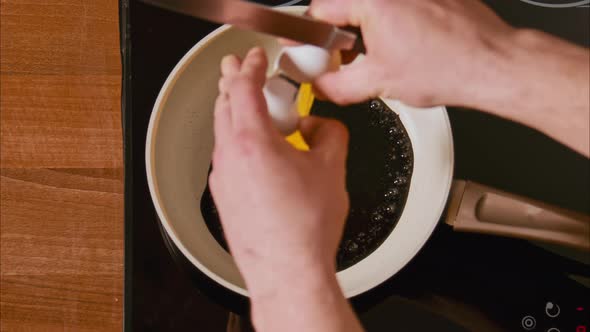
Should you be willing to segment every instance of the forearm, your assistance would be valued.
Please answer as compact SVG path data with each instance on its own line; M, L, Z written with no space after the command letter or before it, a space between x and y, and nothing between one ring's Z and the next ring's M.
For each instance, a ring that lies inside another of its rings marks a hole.
M500 40L480 58L484 60L478 64L481 68L470 88L470 93L462 97L462 104L487 111L491 113L532 127L559 141L585 156L589 156L590 152L589 142L590 104L590 54L587 50L538 31L520 30L510 37Z
M300 331L319 332L359 332L363 330L351 307L339 288L335 275L335 271L320 266L311 269L283 274L277 270L272 273L285 276L275 285L252 285L250 292L252 307L252 318L258 332L273 331L296 332Z

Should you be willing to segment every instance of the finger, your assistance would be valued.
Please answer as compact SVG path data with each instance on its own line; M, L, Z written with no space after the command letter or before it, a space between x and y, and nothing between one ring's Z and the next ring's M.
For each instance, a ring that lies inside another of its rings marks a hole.
M358 60L351 64L341 67L340 71L329 72L317 78L313 83L314 88L320 97L330 100L340 105L360 102L373 97L377 97L380 93L377 82L379 75L379 71L373 69L366 58Z
M251 131L256 135L268 135L273 129L268 112L267 106L262 91L265 80L267 61L264 52L260 49L255 49L250 51L243 61L240 74L231 80L228 91L231 108L233 129L237 132L242 131Z
M215 148L216 150L220 148L226 144L228 137L230 137L232 130L232 118L230 104L227 94L220 94L217 98L215 103L214 114L214 128Z
M229 81L231 80L226 77L221 77L218 82L218 86L219 94L226 94L228 93L229 85Z
M313 17L339 26L349 25L360 26L361 6L364 1L352 0L313 0L308 13Z
M266 70L268 65L268 61L264 49L257 47L253 47L247 54L243 62L241 67L240 74L249 78L252 79L253 83L258 85L262 88L266 79Z
M232 55L227 55L223 57L220 66L222 76L230 77L239 73L241 65L241 61L239 57L235 55L231 54Z
M345 161L347 156L349 136L347 128L340 122L336 120L323 118L314 116L309 116L301 119L299 129L306 142L309 146L312 153L318 154L327 160Z

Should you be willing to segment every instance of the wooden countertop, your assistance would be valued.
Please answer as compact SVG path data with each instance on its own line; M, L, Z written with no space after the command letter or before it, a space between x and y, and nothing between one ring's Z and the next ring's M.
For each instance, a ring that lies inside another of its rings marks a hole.
M120 67L117 0L1 0L0 34L1 138L1 260L0 267L1 331L118 331L122 330L123 260L123 164L120 99Z

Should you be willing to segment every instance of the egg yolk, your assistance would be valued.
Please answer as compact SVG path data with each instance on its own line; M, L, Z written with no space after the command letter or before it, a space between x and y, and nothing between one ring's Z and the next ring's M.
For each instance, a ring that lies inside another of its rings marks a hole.
M300 86L297 97L297 110L300 117L304 117L309 115L311 110L312 105L314 100L311 84L305 83ZM309 151L309 147L300 132L301 131L297 131L285 138L294 148L303 151Z

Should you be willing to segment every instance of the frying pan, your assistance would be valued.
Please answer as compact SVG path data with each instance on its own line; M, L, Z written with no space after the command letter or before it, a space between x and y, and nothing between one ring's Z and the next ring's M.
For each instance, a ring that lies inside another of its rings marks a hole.
M449 121L445 107L418 109L394 100L385 99L385 103L398 114L411 139L414 157L414 166L406 205L395 228L380 247L363 260L349 268L337 273L337 278L346 297L351 297L367 291L395 275L415 256L428 239L446 210L446 222L459 231L481 232L551 242L590 251L590 222L588 216L575 213L505 193L468 181L453 180L453 143ZM155 103L149 124L146 142L146 170L150 192L162 227L168 237L189 262L211 279L233 292L247 296L247 289L232 258L215 240L208 230L201 213L199 203L206 186L213 145L213 106L218 92L216 83L220 76L219 65L222 56L231 53L243 56L252 46L261 46L266 50L271 64L281 48L274 38L226 26L222 26L197 43L178 63L165 82ZM302 14L306 7L288 7L279 9Z

